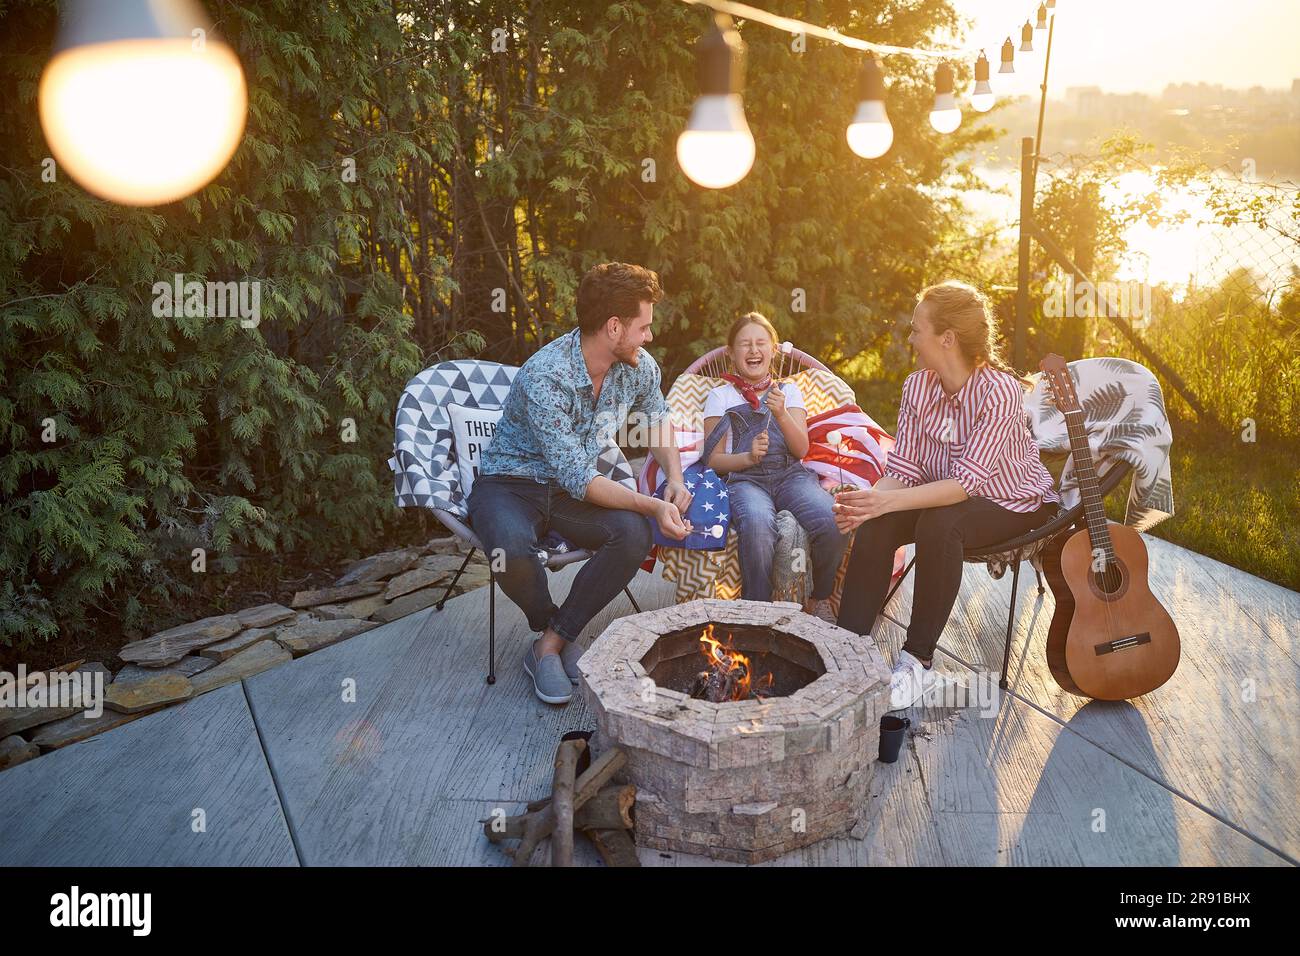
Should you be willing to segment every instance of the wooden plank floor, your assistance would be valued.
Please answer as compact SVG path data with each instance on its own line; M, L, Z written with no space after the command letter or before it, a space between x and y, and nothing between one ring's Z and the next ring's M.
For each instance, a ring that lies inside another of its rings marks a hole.
M1280 862L1296 863L1300 856L1300 753L1291 741L1300 721L1300 595L1157 538L1144 536L1151 556L1151 588L1172 615L1180 631L1183 658L1173 679L1157 691L1131 702L1088 701L1061 690L1050 675L1043 652L1054 603L1050 590L1038 596L1033 571L1026 563L1022 570L1010 675L1012 696L1161 786L1182 803L1195 806L1275 855ZM948 668L977 674L1000 671L1012 575L994 581L981 566L968 565L954 614L939 644ZM892 619L904 622L911 616L911 577L885 610Z
M482 588L450 601L444 611L425 610L224 689L0 774L0 863L235 863L503 865L510 861L484 838L477 821L499 807L511 813L548 790L554 746L563 732L594 725L578 697L565 709L537 702L518 660L531 635L519 610L497 595L498 683L485 684L488 589ZM1184 660L1174 680L1150 696L1128 703L1085 702L1057 689L1042 658L1053 597L1035 593L1032 569L1022 574L1010 692L995 694L1011 575L994 582L980 566L967 566L957 610L940 644L939 668L975 693L973 701L913 709L913 728L898 763L876 765L862 837L827 840L767 865L1294 865L1300 856L1299 761L1292 739L1300 714L1300 595L1150 537L1154 588L1181 628ZM889 661L901 645L912 599L910 578L880 619L875 635ZM672 584L641 572L631 586L643 609L671 602ZM717 865L707 859L641 848L644 866ZM588 640L631 606L620 596L591 623ZM208 809L209 839L189 839L192 807ZM550 577L559 602L579 570L573 566ZM576 860L598 866L592 848L579 839Z
M294 866L297 860L241 685L233 684L0 773L0 865L127 866ZM194 832L195 810L202 810L203 832Z
M1136 704L1087 704L1056 691L1040 660L1052 599L1023 589L1019 626L1032 648L1011 694L989 701L996 674L985 685L984 706L915 709L913 733L899 763L878 766L871 793L873 822L862 836L825 841L770 865L1149 865L1286 864L1295 858L1295 807L1273 802L1295 780L1285 724L1295 708L1295 595L1153 539L1156 593L1166 600L1184 632L1185 661L1174 684ZM249 680L249 696L304 864L391 863L503 865L508 860L484 840L476 822L499 806L509 812L547 791L554 745L564 731L593 725L578 698L564 709L538 703L517 661L529 636L522 615L506 600L498 598L498 684L483 683L487 591L482 588L449 603L443 612L426 611ZM972 686L999 667L1009 576L998 582L975 565L967 568L958 614L945 637L944 671ZM1252 667L1280 708L1242 704L1231 726L1249 743L1222 733L1227 704L1206 702L1205 673L1243 674ZM643 572L632 585L643 609L671 601L671 585ZM1225 640L1221 632L1250 625L1277 650L1274 657ZM645 865L711 864L706 859L641 849ZM897 622L883 617L877 635L890 660L904 637ZM630 608L621 597L588 628L591 636ZM1230 778L1242 770L1281 774L1272 786ZM911 597L909 582L886 611L905 620ZM577 571L571 567L550 578L558 602ZM1250 619L1229 598L1245 591L1253 595ZM348 677L356 681L357 703L345 703L339 690Z

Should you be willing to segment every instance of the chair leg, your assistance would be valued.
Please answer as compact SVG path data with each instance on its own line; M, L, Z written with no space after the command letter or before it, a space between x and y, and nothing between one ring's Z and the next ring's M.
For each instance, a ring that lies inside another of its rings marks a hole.
M1037 578L1037 593L1041 594L1045 591L1041 570L1035 565L1035 571Z
M882 609L889 604L890 600L901 585L911 570L916 560L914 556L905 567L903 572L888 592L882 605Z
M1004 690L1008 687L1007 675L1009 668L1009 660L1018 586L1018 580L1021 561L1018 553L1013 561L1013 584L1007 623L1003 663L999 687Z
M468 565L476 549L472 547L467 554L464 561L453 577L450 583L447 587L441 599L436 603L435 608L438 612L442 610L452 590Z
M623 590L631 603L636 613L640 613L642 609L640 608L629 587L625 586Z
M496 682L495 665L495 574L489 566L490 579L489 584L490 589L489 612L489 668L487 683L492 686Z

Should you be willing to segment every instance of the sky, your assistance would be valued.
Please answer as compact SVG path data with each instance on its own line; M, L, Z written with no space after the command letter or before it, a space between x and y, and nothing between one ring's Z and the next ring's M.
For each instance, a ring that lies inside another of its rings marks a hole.
M1059 93L1069 86L1100 86L1104 91L1160 93L1168 83L1201 82L1242 89L1255 86L1290 89L1293 79L1300 78L1300 0L1058 0L1052 47L1051 82ZM1025 17L1034 20L1039 0L952 0L959 12L974 21L968 37L973 44L985 45L996 70L997 50L1014 26L1016 46ZM1046 35L1036 31L1034 46L1039 49L1038 37Z

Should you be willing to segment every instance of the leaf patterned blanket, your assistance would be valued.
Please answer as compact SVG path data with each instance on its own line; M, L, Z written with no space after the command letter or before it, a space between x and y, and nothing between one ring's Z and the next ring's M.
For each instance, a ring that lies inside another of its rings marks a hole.
M1097 473L1102 475L1115 459L1130 463L1133 469L1124 523L1142 532L1174 514L1170 461L1172 434L1160 385L1153 373L1139 363L1117 358L1093 358L1067 364L1083 409L1088 436ZM1065 419L1046 390L1045 380L1040 376L1033 389L1025 395L1025 406L1040 453L1069 455L1070 446ZM1073 459L1067 461L1058 484L1063 510L1076 505L1080 497Z

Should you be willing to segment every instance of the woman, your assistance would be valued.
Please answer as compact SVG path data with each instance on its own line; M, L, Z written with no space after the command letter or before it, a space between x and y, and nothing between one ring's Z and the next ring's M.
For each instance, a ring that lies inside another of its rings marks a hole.
M956 599L962 577L963 549L995 544L1038 528L1054 517L1060 502L1026 422L1023 400L1025 383L999 359L988 303L978 290L959 282L946 282L922 290L912 317L910 337L919 368L904 382L895 445L889 455L884 476L872 489L840 493L834 506L838 528L846 533L861 526L851 555L838 624L859 634L869 634L882 607L897 547L915 541L916 555L913 608L906 641L892 670L891 703L896 710L909 707L933 684L932 655Z
M729 383L712 390L705 403L705 436L711 434L725 414L731 416L731 432L705 463L726 478L732 523L738 533L743 599L770 602L772 595L771 575L776 539L776 513L788 509L810 536L813 587L805 610L833 624L829 600L847 541L837 528L831 498L801 461L809 447L804 399L797 385L790 381L773 388L771 366L778 349L776 330L768 319L754 311L735 320L726 339L734 373L721 376Z

